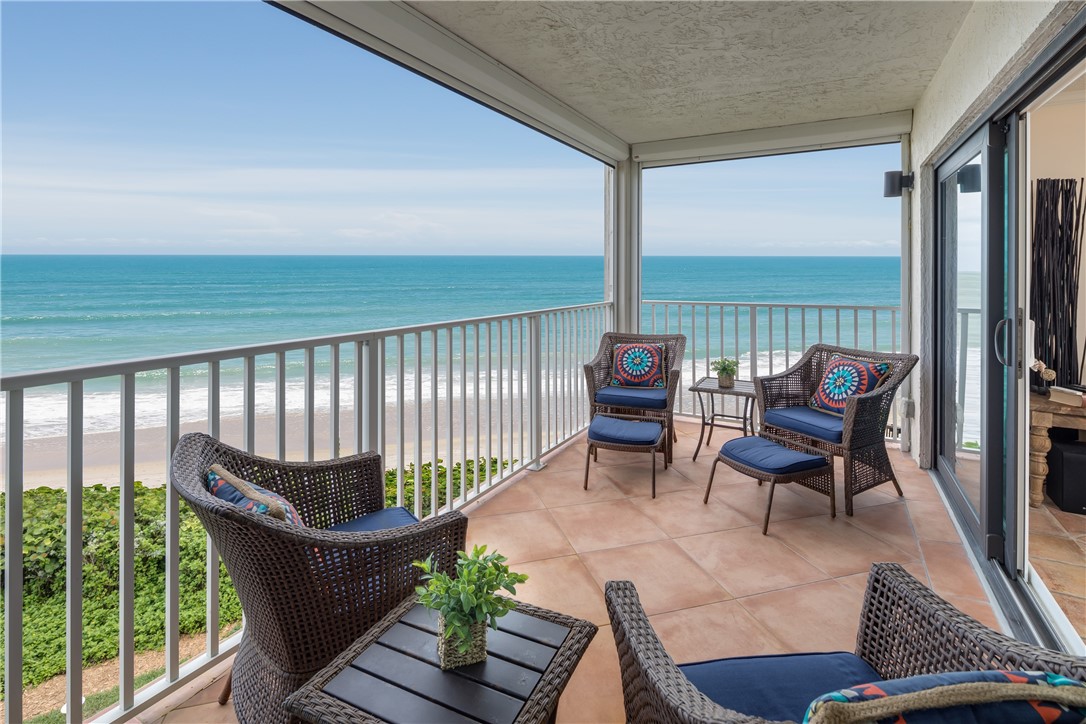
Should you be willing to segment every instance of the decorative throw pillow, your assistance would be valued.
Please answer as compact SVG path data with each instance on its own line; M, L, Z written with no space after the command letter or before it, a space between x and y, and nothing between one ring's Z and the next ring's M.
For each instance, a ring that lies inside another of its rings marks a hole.
M893 370L893 364L889 362L875 362L853 359L836 354L831 357L820 382L808 404L814 409L840 416L844 415L847 399L852 396L870 392L878 387Z
M627 387L656 387L661 388L666 386L665 349L663 345L643 343L616 344L613 349L613 369L611 385Z
M1014 722L1018 724L1054 724L1081 723L1086 715L1086 684L1047 672L980 671L976 672L950 672L874 682L824 694L811 703L803 720L804 724L839 724L874 721L880 724L975 724L979 722Z
M303 525L299 515L293 505L280 495L244 480L216 464L211 466L207 475L207 486L212 495L238 506L243 509L262 514L299 526Z

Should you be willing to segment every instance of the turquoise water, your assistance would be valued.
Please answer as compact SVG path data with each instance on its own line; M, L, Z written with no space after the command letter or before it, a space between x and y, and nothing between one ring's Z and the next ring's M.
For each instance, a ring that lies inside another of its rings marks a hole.
M0 265L0 363L5 374L75 366L598 302L603 299L603 259L599 257L471 257L5 256ZM721 302L897 306L900 264L897 258L646 257L644 261L645 299ZM719 354L722 331L725 353L749 365L749 312L711 312L708 326L699 311L696 332L691 327L691 308L685 305L681 330L689 336L687 360ZM27 396L27 437L62 435L67 421L65 388L53 386ZM85 427L89 432L117 429L118 378L103 378L85 384ZM164 425L164 371L137 374L137 426ZM805 338L800 309L794 309L786 338L783 309L773 315L773 348L798 352L816 340L817 316L809 316ZM206 407L207 366L193 365L181 369L182 420L199 419ZM241 360L227 360L221 367L221 405L224 418L242 414ZM258 413L274 413L275 356L261 356L255 361ZM287 408L301 409L304 356L293 352L286 355ZM870 338L871 319L842 318L841 343L864 346ZM330 362L327 347L316 350L317 401L327 406ZM667 313L657 310L657 331L679 331L679 307L672 305ZM408 336L405 349L407 397L413 388L413 338ZM769 315L763 312L756 325L761 350L769 340ZM341 375L351 377L354 359L348 350L341 359ZM836 322L831 313L824 322L827 341L834 341ZM396 399L395 379L386 379L387 399ZM353 390L348 380L341 401L349 407ZM882 329L891 326L888 313L878 319ZM643 329L650 331L652 318L646 309ZM467 346L467 357L474 357L474 340ZM767 372L768 358L759 360L761 372ZM889 341L889 334L881 332L880 347Z
M76 256L4 256L0 265L0 352L4 374L440 321L601 301L603 297L603 257L490 257ZM730 302L775 302L848 305L895 305L899 304L899 258L819 257L645 257L643 298Z

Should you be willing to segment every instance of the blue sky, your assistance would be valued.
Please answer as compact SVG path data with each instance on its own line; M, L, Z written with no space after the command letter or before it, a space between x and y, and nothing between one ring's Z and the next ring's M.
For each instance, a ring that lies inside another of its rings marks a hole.
M601 254L603 232L603 164L260 2L3 2L0 6L2 29L3 253ZM644 253L648 254L898 254L898 201L881 198L881 172L899 166L898 147L894 145L645 171Z

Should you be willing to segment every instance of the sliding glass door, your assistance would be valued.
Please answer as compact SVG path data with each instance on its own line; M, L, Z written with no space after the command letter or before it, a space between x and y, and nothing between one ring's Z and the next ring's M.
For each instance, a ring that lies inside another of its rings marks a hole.
M979 132L938 167L938 229L936 249L936 467L950 497L980 551L987 556L1004 560L1004 495L1015 476L1007 457L1015 447L1005 442L1013 437L1014 416L1008 408L1014 397L1005 372L1012 361L1016 324L1010 324L1008 310L1013 308L1013 254L1009 252L1008 224L1004 214L1007 170L1006 140L999 128L990 125Z

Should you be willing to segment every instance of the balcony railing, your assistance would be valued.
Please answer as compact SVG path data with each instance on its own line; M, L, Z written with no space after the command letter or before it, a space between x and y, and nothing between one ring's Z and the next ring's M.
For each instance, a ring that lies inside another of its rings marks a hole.
M203 653L188 662L179 661L178 584L179 497L166 486L165 675L138 693L134 684L134 501L137 429L152 425L163 428L162 472L184 425L197 426L244 449L273 457L311 460L371 449L382 453L386 467L394 469L396 497L421 517L470 502L582 430L588 422L582 365L594 355L601 333L612 328L612 304L594 304L16 375L3 378L5 439L5 719L22 721L23 622L23 490L27 441L54 427L64 436L67 495L67 714L69 721L82 720L82 490L85 480L84 438L90 431L111 430L119 436L119 460L114 481L120 483L119 704L100 718L108 722L132 717L235 651L239 637L218 640L218 555L208 539L206 569L207 642ZM694 401L685 390L720 355L740 358L742 378L782 371L816 341L897 352L899 340L897 308L650 301L643 303L643 330L682 333L689 337L679 412L695 412ZM474 483L449 490L452 475L429 475L435 487L427 499L420 487L426 465L434 474L440 466L475 466ZM52 420L40 410L60 407L67 415Z

